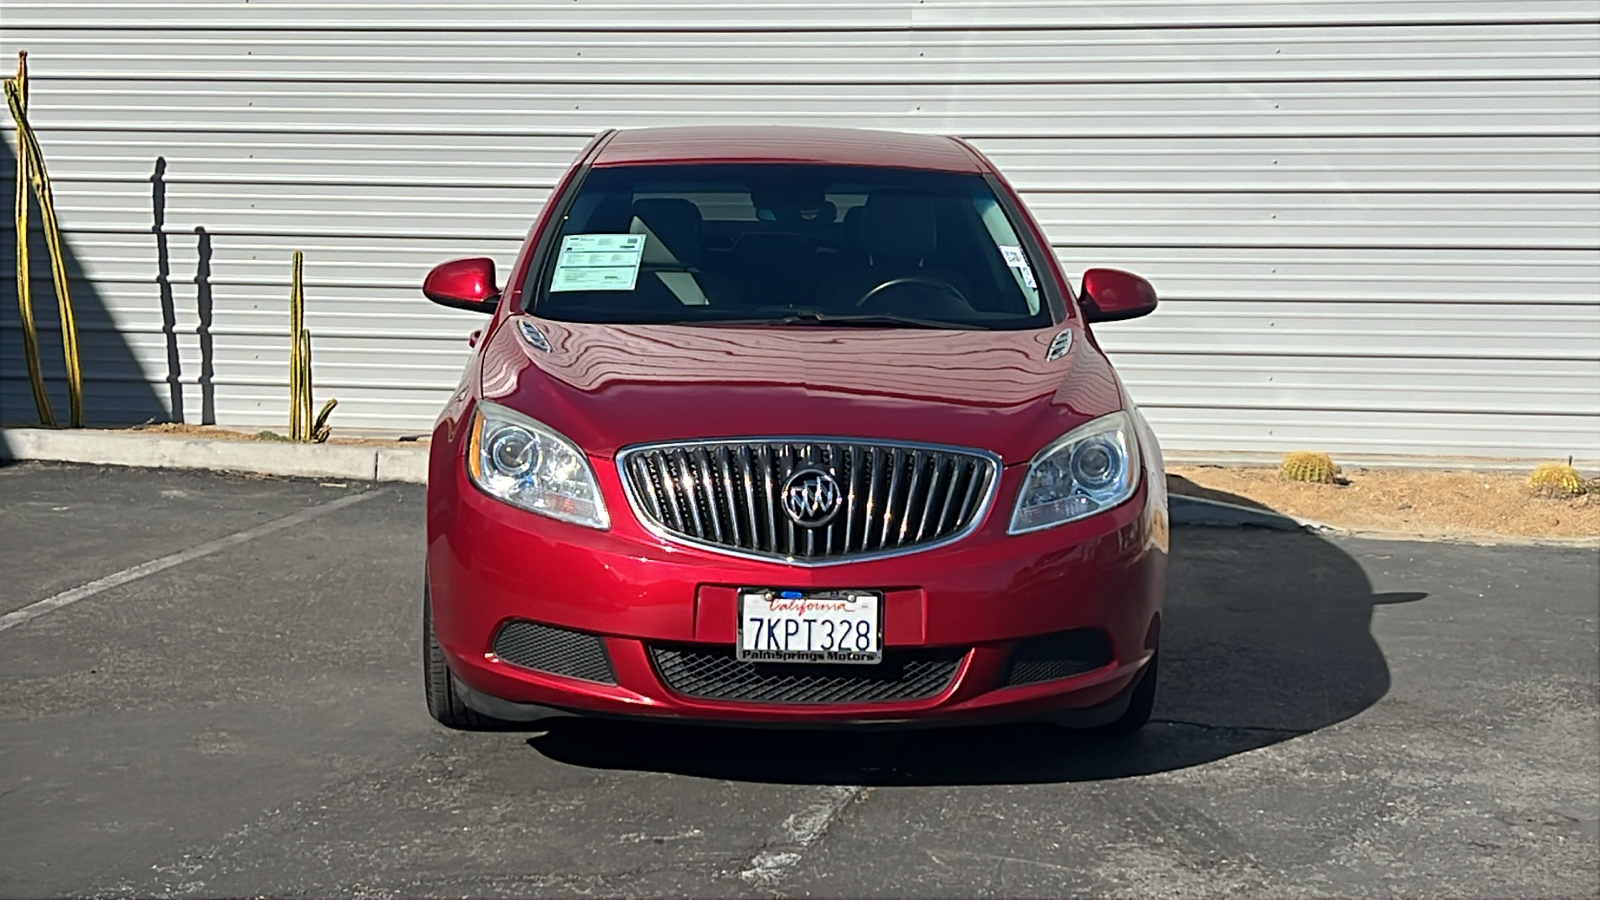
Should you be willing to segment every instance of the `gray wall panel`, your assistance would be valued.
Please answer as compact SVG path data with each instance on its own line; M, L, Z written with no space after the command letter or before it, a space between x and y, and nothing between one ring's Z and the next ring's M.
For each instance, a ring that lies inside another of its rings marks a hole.
M1026 195L1069 273L1108 263L1148 274L1166 300L1156 318L1099 329L1131 389L1171 450L1276 450L1600 458L1600 21L1592 0L1327 0L1315 3L1050 0L723 3L631 0L345 3L201 0L83 3L7 1L0 53L32 51L33 119L47 154L70 247L95 418L109 423L172 415L251 428L285 424L289 253L303 249L319 397L339 396L336 427L421 432L455 384L477 317L427 305L416 286L436 260L488 254L506 268L554 182L590 134L603 128L716 121L842 124L964 134L990 154ZM7 421L30 416L11 292L0 303L0 393ZM43 266L34 286L50 354L58 336Z

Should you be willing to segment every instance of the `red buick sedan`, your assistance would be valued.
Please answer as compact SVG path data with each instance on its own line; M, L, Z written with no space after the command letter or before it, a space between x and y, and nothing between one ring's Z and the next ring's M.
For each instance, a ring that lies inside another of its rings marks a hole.
M567 714L757 725L927 725L1026 720L1128 732L1148 721L1155 693L1168 534L1162 459L1155 438L1094 339L1092 324L1148 314L1157 304L1148 282L1118 270L1090 269L1075 293L1031 214L985 156L961 139L845 129L748 127L617 130L596 137L556 187L501 289L490 259L448 261L428 274L423 292L436 303L490 314L470 365L433 432L428 489L424 658L428 711L445 726L479 729Z

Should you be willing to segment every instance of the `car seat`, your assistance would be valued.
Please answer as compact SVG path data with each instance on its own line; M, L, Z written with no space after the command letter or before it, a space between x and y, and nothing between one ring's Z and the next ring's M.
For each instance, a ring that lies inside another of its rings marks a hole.
M702 214L694 203L684 198L646 198L633 202L630 233L646 235L636 299L643 300L649 297L669 298L682 306L707 306L728 293L727 285L722 279L699 268L703 255Z
M939 242L937 209L932 198L898 192L879 191L870 195L860 214L859 248L864 257L844 263L824 281L820 294L824 307L833 311L885 312L911 316L971 316L971 306L949 293L931 288L918 291L894 289L875 296L857 309L857 304L874 288L898 278L930 278L949 285L964 296L970 295L970 284L960 274L937 265Z

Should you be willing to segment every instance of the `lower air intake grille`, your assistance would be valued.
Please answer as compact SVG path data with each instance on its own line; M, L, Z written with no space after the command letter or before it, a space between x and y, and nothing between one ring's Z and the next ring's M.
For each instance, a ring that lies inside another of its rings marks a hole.
M528 621L513 621L502 627L494 639L493 652L503 661L527 669L606 684L617 684L616 678L602 640L596 636L552 627Z
M1021 640L1013 649L1002 684L1008 686L1031 684L1076 676L1098 669L1112 662L1111 646L1103 633L1097 629L1085 628Z
M737 660L732 647L650 646L650 654L659 673L669 688L682 695L713 700L792 704L842 704L916 700L934 697L949 685L967 651L961 648L886 649L883 661L875 665L749 662Z

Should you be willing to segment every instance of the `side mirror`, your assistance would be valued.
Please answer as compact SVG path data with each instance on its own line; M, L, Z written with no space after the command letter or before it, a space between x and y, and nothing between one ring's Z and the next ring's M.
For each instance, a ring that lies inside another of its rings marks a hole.
M1157 296L1151 284L1139 276L1117 269L1095 268L1084 272L1080 302L1087 321L1091 323L1125 320L1147 315L1157 308Z
M495 266L493 260L486 258L467 258L442 263L431 270L423 283L423 292L428 299L443 306L485 313L494 313L500 293L495 280Z

